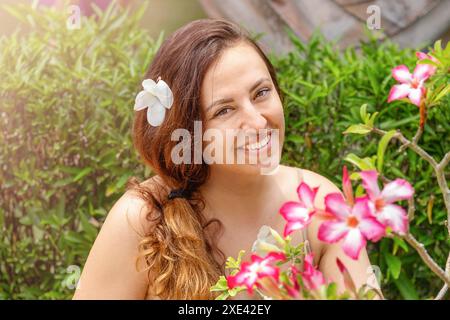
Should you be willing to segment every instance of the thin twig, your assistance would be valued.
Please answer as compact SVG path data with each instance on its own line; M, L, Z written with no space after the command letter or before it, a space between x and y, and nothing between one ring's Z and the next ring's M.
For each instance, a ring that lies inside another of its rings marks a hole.
M422 259L433 272L448 286L450 286L450 278L445 272L433 259L428 253L423 244L416 240L412 234L410 232L402 236L403 240L404 239L418 252Z
M444 284L444 285L440 291L439 292L435 299L435 300L439 300L443 299L447 291L449 286L446 284ZM449 277L450 275L450 254L449 254L447 259L445 272Z

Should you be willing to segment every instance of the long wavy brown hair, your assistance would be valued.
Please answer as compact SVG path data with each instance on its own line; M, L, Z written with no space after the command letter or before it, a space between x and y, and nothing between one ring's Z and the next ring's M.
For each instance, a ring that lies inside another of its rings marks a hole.
M151 169L154 175L151 185L143 185L135 176L128 181L127 189L137 191L149 208L146 219L151 222L152 230L142 238L139 248L139 255L136 266L142 260L148 273L149 283L155 295L163 299L211 299L216 296L209 289L224 272L225 255L217 246L217 236L223 227L220 221L216 219L207 220L203 213L205 203L198 189L209 177L209 169L207 164L195 164L192 158L191 164L174 164L171 160L171 151L178 141L171 141L171 133L178 128L185 128L194 136L194 120L203 121L204 117L200 104L200 91L204 77L208 69L218 58L223 51L243 41L253 46L264 61L269 71L276 90L282 100L282 95L277 82L275 69L263 51L245 30L237 25L228 21L219 19L202 19L191 22L179 29L164 41L155 56L145 77L156 80L159 76L169 85L173 93L174 101L161 126L153 127L148 124L146 117L146 110L136 111L132 130L134 146L143 160ZM190 190L191 198L168 199L168 192L174 189Z

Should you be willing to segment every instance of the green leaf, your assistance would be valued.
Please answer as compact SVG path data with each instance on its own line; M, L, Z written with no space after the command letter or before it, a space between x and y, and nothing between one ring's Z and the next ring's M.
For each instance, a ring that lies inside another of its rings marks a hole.
M394 280L394 282L403 297L407 300L418 300L419 298L418 294L412 282L408 279L404 273L399 274L399 278Z
M366 123L367 121L367 104L363 104L362 106L361 104L360 111L360 116L363 123Z
M350 162L361 170L374 170L375 168L375 166L372 160L373 159L371 159L367 157L362 159L356 155L352 153L350 153L343 159L346 161Z
M351 133L365 135L371 132L371 127L368 126L363 124L355 124L357 125L352 125L343 132L343 134L347 134Z
M384 157L385 151L389 142L396 133L396 130L391 130L386 133L381 139L378 146L377 157L377 169L380 174L382 172Z
M400 275L401 267L402 264L400 259L399 258L388 253L386 253L385 256L385 260L389 268L389 270L394 279L398 279L399 275Z
M90 167L82 169L73 179L72 182L74 182L78 181L87 175L94 170Z

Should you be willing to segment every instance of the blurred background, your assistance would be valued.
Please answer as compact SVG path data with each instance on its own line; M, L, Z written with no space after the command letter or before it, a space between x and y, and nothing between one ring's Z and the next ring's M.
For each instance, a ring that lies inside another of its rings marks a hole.
M151 175L151 170L143 165L133 148L131 139L132 107L144 75L162 41L175 30L193 20L208 17L219 17L231 20L244 26L268 53L276 69L285 102L286 136L282 160L284 164L306 168L320 173L339 185L344 156L351 153L363 159L377 153L377 141L341 135L349 125L360 122L359 109L365 103L369 113L379 112L377 127L386 130L398 128L409 138L416 132L419 116L416 109L400 102L387 105L387 95L394 82L390 74L393 67L402 64L412 68L416 62L415 51L426 51L439 38L444 48L450 37L450 0L239 0L123 0L119 1L95 0L62 1L58 0L0 0L0 299L70 299L92 244L108 212L124 191L128 179L133 176L143 181ZM414 154L390 148L385 155L385 176L409 179L420 196L416 204L416 216L411 224L412 231L442 267L450 248L450 242L443 226L446 214L439 190L432 178L432 168ZM401 240L384 239L369 248L371 262L381 270L383 292L388 299L427 299L442 288L442 282L428 270L418 256ZM422 141L424 149L438 160L450 149L450 101L446 99L445 107L430 110Z

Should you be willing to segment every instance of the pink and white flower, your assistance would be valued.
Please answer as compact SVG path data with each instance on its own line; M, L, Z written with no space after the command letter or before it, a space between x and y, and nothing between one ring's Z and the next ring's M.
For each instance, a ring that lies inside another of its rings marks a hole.
M394 232L401 234L406 234L408 227L408 220L406 212L403 208L397 205L393 204L394 202L411 198L414 193L413 187L405 180L401 179L397 179L385 185L381 192L378 185L378 172L373 170L359 172L363 182L363 187L365 188L369 198L369 208L378 221L387 226L391 227Z
M301 272L302 279L305 286L307 290L314 291L320 289L326 282L322 272L315 268L313 262L313 255L314 254L310 253L305 256L303 267L303 272Z
M388 98L388 102L401 99L408 98L410 102L414 104L419 107L423 97L426 93L426 89L424 83L433 73L433 66L426 64L418 64L415 68L413 74L410 73L408 68L404 65L396 66L392 71L392 76L401 84L394 85L390 91Z
M227 279L228 287L231 289L237 286L246 286L249 293L252 294L254 285L258 285L257 281L262 278L267 277L271 277L278 281L279 273L280 272L278 267L272 265L277 261L284 261L286 258L283 253L275 252L271 252L264 258L261 257L255 254L251 255L251 262L245 262L241 264L241 268L237 274L228 276Z
M329 243L334 243L343 240L342 247L344 252L350 257L355 260L357 259L361 250L366 244L366 239L377 241L383 237L385 233L385 227L373 217L370 210L367 197L356 198L353 206L348 205L340 193L330 193L325 198L325 204L327 212L334 216L334 219L323 222L319 228L318 238L322 241Z
M297 189L297 193L299 198L299 202L289 201L283 204L283 205L280 209L280 213L287 222L285 226L284 233L284 238L293 232L293 231L302 229L310 223L312 215L315 213L316 209L314 205L314 200L318 190L318 187L311 189L306 183L302 182Z

